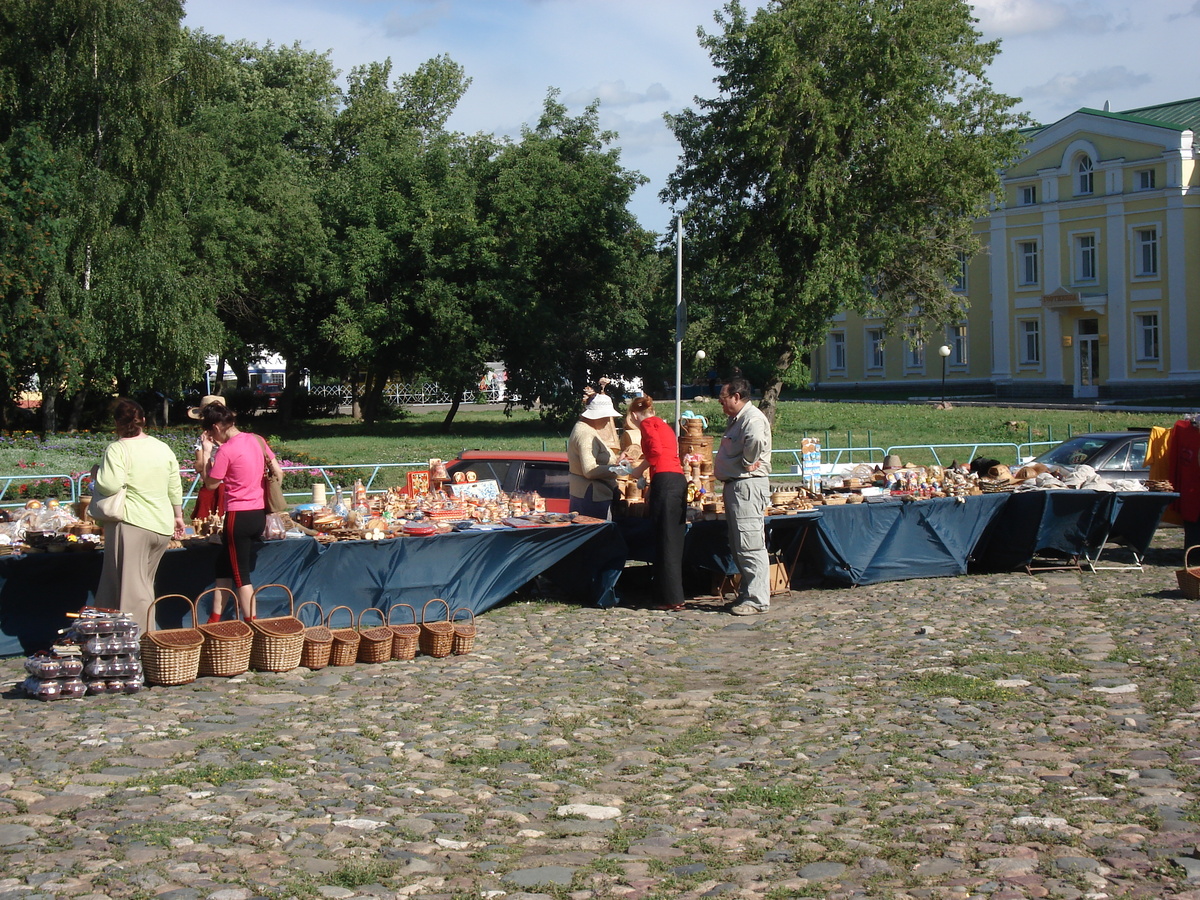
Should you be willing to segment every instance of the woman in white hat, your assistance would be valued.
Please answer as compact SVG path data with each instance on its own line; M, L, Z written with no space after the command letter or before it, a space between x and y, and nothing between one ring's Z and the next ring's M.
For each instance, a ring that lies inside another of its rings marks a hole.
M593 518L608 519L617 479L610 468L617 463L617 455L605 440L605 434L617 414L611 398L605 394L594 394L586 405L568 440L570 510Z

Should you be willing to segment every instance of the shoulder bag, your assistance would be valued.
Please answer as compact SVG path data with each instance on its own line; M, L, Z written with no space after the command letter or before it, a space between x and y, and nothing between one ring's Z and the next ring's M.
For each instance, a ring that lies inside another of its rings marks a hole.
M261 436L255 435L263 446L264 464L263 486L264 492L265 506L267 513L278 513L287 511L289 507L282 489L282 476L276 476L267 453L267 444Z
M110 495L95 493L91 502L88 506L88 514L95 520L104 524L117 524L125 521L125 507L127 491L127 482L114 493ZM125 449L126 475L127 480L129 459L127 449ZM93 483L93 491L97 490Z

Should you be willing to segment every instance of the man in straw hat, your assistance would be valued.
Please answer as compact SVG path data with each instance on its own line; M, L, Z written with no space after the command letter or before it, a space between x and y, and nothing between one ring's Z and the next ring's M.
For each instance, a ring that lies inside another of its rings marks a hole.
M742 616L768 612L770 602L770 562L766 544L764 513L769 504L769 483L772 443L770 423L762 412L751 403L751 390L748 380L736 375L722 387L718 398L723 410L728 417L727 426L714 460L714 475L722 483L729 544L740 575L737 602L729 609L732 614Z

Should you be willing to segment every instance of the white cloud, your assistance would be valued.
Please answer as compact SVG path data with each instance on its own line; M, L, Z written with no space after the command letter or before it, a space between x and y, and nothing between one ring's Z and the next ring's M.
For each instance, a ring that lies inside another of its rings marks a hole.
M572 92L563 98L565 104L584 106L596 100L600 101L602 107L627 107L649 102L661 104L670 101L670 94L660 82L653 83L643 91L635 91L627 88L623 80L612 82L603 82L594 87Z
M1104 11L1102 4L1077 0L974 0L973 7L981 29L986 36L1008 38L1026 35L1050 36L1068 34L1100 34L1123 28L1127 17Z
M1153 79L1149 74L1133 72L1123 66L1111 66L1083 72L1059 73L1049 80L1037 85L1025 88L1023 94L1027 100L1046 100L1058 107L1079 107L1102 108L1105 93L1115 91L1127 92L1132 89L1151 83Z
M394 11L387 14L384 20L386 36L396 38L406 38L416 35L433 27L451 14L451 4L445 0L430 0L430 2L418 2L416 12L406 13Z

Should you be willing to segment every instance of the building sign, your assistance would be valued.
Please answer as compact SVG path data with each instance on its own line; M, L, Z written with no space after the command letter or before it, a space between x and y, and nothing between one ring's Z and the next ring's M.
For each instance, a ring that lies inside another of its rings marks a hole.
M1041 299L1043 306L1049 308L1057 308L1077 306L1080 302L1080 298L1079 294L1067 290L1064 288L1060 287L1053 292L1043 295Z

